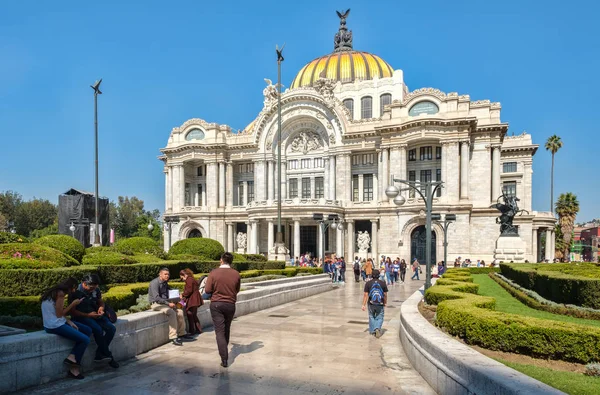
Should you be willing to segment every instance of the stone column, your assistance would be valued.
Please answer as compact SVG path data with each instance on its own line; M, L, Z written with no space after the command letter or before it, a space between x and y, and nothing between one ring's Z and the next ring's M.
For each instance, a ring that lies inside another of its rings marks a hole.
M225 195L226 191L225 176L225 164L224 162L220 162L218 163L219 171L219 207L225 207Z
M329 186L330 192L330 198L334 200L336 200L337 199L336 194L336 183L337 179L336 174L336 157L332 155L330 156L329 165L329 176L330 182Z
M197 186L201 184L193 184L196 186L195 191L193 191L194 200L194 204L192 205L196 206L196 207L201 205L201 201L202 197L198 192L198 190Z
M442 154L441 163L441 178L442 182L444 182L442 190L442 201L447 201L447 197L448 195L447 191L448 189L447 164L448 146L448 142L442 142L441 145Z
M227 223L227 251L229 252L233 252L234 250L234 242L235 238L234 231L234 224L232 223Z
M387 183L389 183L390 175L389 149L385 148L383 149L382 150L382 180L387 180ZM388 200L386 195L385 194L385 190L387 187L386 182L382 182L382 200L383 198L385 202L386 201Z
M315 199L315 178L316 177L312 176L310 178L310 186L311 190L310 195L311 199Z
M465 141L461 142L460 167L460 199L468 199L469 197L468 193L469 175L469 142Z
M267 249L269 252L274 245L274 226L273 219L267 219L268 235L268 247Z
M254 163L254 186L255 200L260 201L265 200L265 195L264 193L266 189L264 186L265 179L264 176L264 161L261 160Z
M550 263L552 259L554 254L553 253L553 240L552 229L548 228L546 231L545 252L545 259L547 259Z
M289 225L286 221L282 219L282 228L284 231L284 242L285 244L291 252L290 243L290 229Z
M206 187L210 189L206 191L207 200L207 204L211 209L218 206L218 168L216 162L212 162L207 164Z
M344 252L343 245L343 231L338 228L334 231L336 231L336 256L340 257L343 256L343 250Z
M258 254L260 253L258 244L259 242L258 236L259 232L259 222L257 219L253 224L253 248L254 254Z
M522 205L522 208L531 211L532 209L532 161L523 162L523 190L524 192L522 197L520 197Z
M323 175L324 181L324 195L325 199L331 199L330 190L330 183L331 181L330 172L329 157L328 159L327 157L323 159L324 167L324 177Z
M355 235L354 234L354 221L352 220L347 220L346 224L347 228L347 245L348 243L346 262L352 262L354 258L355 253L354 246Z
M347 202L351 202L352 200L352 175L351 156L350 154L347 154L343 155L343 167L344 171L346 174L347 185L346 186L346 198ZM339 170L341 173L342 169L341 168L337 170Z
M551 259L552 261L555 257L556 243L555 237L556 239L556 234L553 228L551 231L551 249L550 251L551 255Z
M363 201L364 197L364 192L363 194L364 188L364 176L363 174L359 174L358 177L358 201L361 202Z
M165 185L166 189L165 194L165 211L172 211L173 207L172 184L172 167L170 166L166 166L164 170L166 180L165 181Z
M538 260L538 249L537 245L538 237L538 230L539 229L535 228L532 231L532 262L537 262Z
M287 179L287 161L286 161L282 158L282 181L281 187L282 199L287 199L287 184L288 186Z
M497 198L501 195L500 188L500 146L492 146L492 192L491 201L495 203Z
M299 219L294 219L294 249L293 247L294 255L294 260L296 257L300 257L301 252L300 239L300 223Z
M226 166L226 206L228 207L232 207L233 205L234 189L235 187L233 181L233 164L229 161ZM203 188L203 193L205 193L205 188Z
M394 147L390 149L389 171L386 175L385 186L383 190L384 194L388 185L390 185L390 179L393 175L395 179L399 179L406 180L407 178L403 171L403 167L405 168L405 162L403 166L402 156L402 151L400 147ZM387 196L383 196L384 201L388 201ZM400 189L404 186L396 184ZM405 148L402 149L405 151Z
M382 202L387 200L387 199L385 195L385 190L387 187L385 178L383 172L383 149L381 149L377 151L377 156L378 174L379 184L377 184L376 189L380 191L379 196Z
M321 258L322 256L323 248L322 243L323 245L323 239L320 224L317 224L317 258Z
M247 206L248 202L248 183L247 181L243 181L243 206Z
M372 219L371 221L372 225L371 236L371 251L372 257L375 263L379 261L378 250L378 220L376 219Z
M206 187L206 183L203 183L202 186L202 193L201 198L202 202L202 206L205 207L207 206L207 202Z
M378 179L378 175L376 174L374 174L372 175L373 179L373 202L378 202L379 196Z
M273 161L269 160L267 163L267 172L268 194L268 199L270 200L274 200L274 184L275 186L274 177L274 171Z
M180 169L179 173L180 199L180 207L185 207L185 169L184 165L180 165L179 167Z

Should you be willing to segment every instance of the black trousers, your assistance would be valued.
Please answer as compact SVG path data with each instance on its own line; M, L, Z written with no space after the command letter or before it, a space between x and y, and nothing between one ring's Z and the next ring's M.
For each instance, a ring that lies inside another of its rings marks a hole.
M230 336L230 329L232 321L234 317L236 307L235 304L222 302L211 302L210 306L210 310L215 330L218 349L222 361L228 361L228 347Z

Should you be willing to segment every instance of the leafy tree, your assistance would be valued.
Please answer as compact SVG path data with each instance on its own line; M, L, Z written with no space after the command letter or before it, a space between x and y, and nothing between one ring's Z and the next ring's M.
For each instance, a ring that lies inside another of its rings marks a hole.
M46 236L51 235L55 235L59 234L58 229L58 219L57 217L56 221L47 227L46 228L33 230L31 233L31 238L33 239L37 239Z
M57 221L58 211L57 206L48 200L34 198L34 199L20 204L17 208L16 213L16 217L14 222L17 233L26 236L30 236L31 232L35 230L43 229L51 225Z
M560 195L556 203L556 211L559 217L558 222L562 235L563 244L559 245L562 249L562 256L566 259L569 255L576 216L580 209L578 200L575 194L568 192ZM559 243L556 244L558 250Z
M23 202L22 196L18 193L14 191L9 190L4 192L0 192L0 214L4 214L3 215L5 219L4 222L5 227L7 222L15 222L17 214L17 209Z
M161 229L161 225L159 221L160 215L159 210L148 211L144 210L144 202L136 197L123 197L119 196L117 204L111 203L109 207L111 219L111 226L114 227L117 238L123 238L139 236L142 237L150 237L156 240L160 240ZM149 222L153 224L153 230L149 232L148 227Z
M0 232L7 231L8 229L8 221L6 216L0 212Z
M551 202L551 212L553 212L553 194L554 172L554 157L557 151L561 148L563 144L560 137L556 135L551 135L548 139L545 144L545 148L551 152L552 154L551 178L551 194L550 198Z

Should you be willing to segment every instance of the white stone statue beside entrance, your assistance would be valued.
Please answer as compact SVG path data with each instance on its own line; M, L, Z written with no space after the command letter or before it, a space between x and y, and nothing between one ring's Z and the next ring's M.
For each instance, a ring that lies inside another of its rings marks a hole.
M246 252L247 237L246 233L240 232L239 231L236 237L237 247L237 252L242 254Z
M361 259L364 258L364 259L368 258L368 250L371 244L370 234L366 231L359 231L358 230L356 238L357 237L356 241L358 249L358 254L357 254Z

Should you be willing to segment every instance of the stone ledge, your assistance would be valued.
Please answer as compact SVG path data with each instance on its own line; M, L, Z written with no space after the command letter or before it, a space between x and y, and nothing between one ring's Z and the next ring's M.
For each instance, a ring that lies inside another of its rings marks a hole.
M40 331L30 333L0 337L0 393L11 392L65 378L66 374L63 360L70 353L73 343L67 339ZM116 360L125 360L168 343L168 323L166 315L160 312L147 311L121 316L116 324L117 331L110 348ZM236 307L236 317L290 302L334 289L328 277L319 276L319 278L307 278L303 281L266 286L240 293ZM198 315L203 328L213 326L209 309L210 301L198 310ZM94 340L86 351L82 363L85 372L94 369L93 359L95 347Z
M400 339L410 362L435 391L441 394L562 394L564 393L508 367L472 349L439 330L428 322L418 311L418 304L423 298L421 289L409 297L401 306L400 321Z

